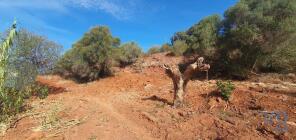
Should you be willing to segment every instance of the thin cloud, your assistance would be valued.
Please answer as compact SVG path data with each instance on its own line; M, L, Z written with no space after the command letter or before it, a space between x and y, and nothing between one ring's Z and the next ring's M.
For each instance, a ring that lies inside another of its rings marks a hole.
M67 8L57 0L53 0L44 2L43 0L14 0L13 2L10 0L1 0L0 3L0 8L7 8L11 9L15 8L16 9L24 9L41 10L53 10L59 12L63 12L67 11Z
M34 10L48 10L52 11L57 12L67 13L69 7L75 7L82 8L90 10L98 10L106 13L109 14L119 20L125 20L131 18L132 16L135 12L136 4L135 6L135 1L140 1L138 0L127 0L123 1L115 0L49 0L45 2L44 0L14 0L13 2L10 0L1 0L0 3L0 8L16 8Z
M19 24L20 24L24 27L32 27L30 28L37 31L41 31L43 30L48 31L52 31L53 33L60 34L69 34L72 32L65 30L65 29L53 26L47 23L41 18L39 18L39 17L20 10L15 8L11 8L13 9L9 9L9 11L10 15L2 15L5 17L8 19L12 17L17 19ZM3 14L0 14L1 15ZM28 19L30 20L27 20Z
M0 18L7 20L11 20L15 17L17 19L19 24L23 27L28 28L39 33L46 32L50 32L56 35L68 35L73 33L61 27L48 23L46 15L50 13L57 15L61 15L73 18L80 22L81 17L77 16L73 10L72 12L72 8L81 8L89 10L99 11L104 12L112 16L116 19L121 20L129 20L132 16L134 12L134 7L137 6L130 3L122 3L125 1L117 0L46 0L48 1L40 0L0 0ZM6 29L2 23L1 30ZM129 1L140 1L138 0L126 0Z
M70 6L76 6L92 10L100 10L111 15L117 19L122 20L128 19L131 18L135 11L135 9L136 5L134 4L136 0L127 0L123 1L115 0L65 0L64 2L68 4L70 4Z

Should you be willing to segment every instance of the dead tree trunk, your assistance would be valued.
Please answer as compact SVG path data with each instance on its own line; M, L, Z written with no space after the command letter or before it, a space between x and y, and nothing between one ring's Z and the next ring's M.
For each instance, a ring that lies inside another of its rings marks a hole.
M163 69L164 68L167 75L172 79L174 87L174 107L179 107L183 105L183 98L186 91L186 88L187 84L192 77L193 74L198 71L207 71L210 69L210 65L208 64L203 64L204 59L205 58L201 57L197 59L197 61L192 64L189 65L184 72L185 73L181 73L179 68L175 66L176 67L171 67L167 65L163 65Z

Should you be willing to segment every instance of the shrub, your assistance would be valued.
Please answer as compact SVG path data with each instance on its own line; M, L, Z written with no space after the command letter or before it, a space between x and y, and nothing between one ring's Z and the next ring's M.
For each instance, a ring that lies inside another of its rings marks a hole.
M113 73L111 69L112 63L113 61L112 52L120 43L119 39L112 36L108 28L103 26L98 26L93 28L88 32L76 43L73 46L70 50L66 52L64 56L58 61L56 72L61 75L65 77L72 78L78 82L87 82L95 80L101 78L99 77L104 77L112 75Z
M9 117L17 114L22 111L22 107L23 109L25 99L27 99L34 95L41 99L45 99L48 95L49 93L49 89L47 86L36 83L19 90L15 90L17 89L13 87L5 87L4 91L1 95L0 93L0 122L3 121L4 121Z
M171 40L175 47L174 51L175 50L179 47L183 47L184 48L180 48L181 52L175 52L180 54L181 56L186 50L186 53L197 53L202 56L207 57L214 54L213 53L214 51L217 46L218 40L218 33L221 22L221 18L217 15L212 15L203 19L198 23L189 28L187 31L183 32L179 32L174 35ZM182 49L186 49L185 51ZM177 44L176 46L174 45Z
M27 93L30 93L30 95L34 95L41 99L44 99L48 96L49 92L49 88L48 86L37 83L31 86L27 89Z
M116 49L115 52L116 55L114 56L112 57L117 57L117 60L120 64L120 66L124 66L129 65L133 63L142 55L142 51L140 47L134 42L132 42L124 44L118 48L118 50L117 55L116 53Z
M188 45L183 41L177 40L178 41L174 42L173 47L173 53L177 56L183 55L187 50L188 49Z
M172 48L169 44L165 43L167 44L163 44L160 49L160 52L171 52L172 50Z
M4 88L4 93L3 91L0 95L0 122L3 121L5 121L8 117L16 114L20 112L22 107L23 107L24 99L25 95L24 93L13 88Z
M225 82L219 81L218 80L216 84L217 86L217 87L221 94L224 100L228 101L229 100L232 93L235 88L234 84L230 81Z
M161 52L160 47L156 46L153 46L155 47L151 47L148 51L147 54L149 55L159 53Z

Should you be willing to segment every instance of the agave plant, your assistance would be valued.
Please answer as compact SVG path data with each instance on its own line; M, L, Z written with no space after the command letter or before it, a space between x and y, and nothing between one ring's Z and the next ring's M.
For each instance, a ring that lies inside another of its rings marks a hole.
M9 49L12 45L13 38L15 37L16 33L16 22L15 20L12 26L8 36L1 45L0 52L0 96L3 96L4 92L4 85L6 74L5 70L7 65L8 57L8 51Z

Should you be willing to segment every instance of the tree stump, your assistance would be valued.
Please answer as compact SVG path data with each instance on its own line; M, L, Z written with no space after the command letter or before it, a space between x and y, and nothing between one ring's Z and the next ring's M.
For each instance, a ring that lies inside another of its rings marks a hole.
M193 74L197 72L198 71L204 71L208 72L209 68L210 70L210 65L208 64L204 64L204 59L203 57L199 57L196 62L193 63L188 66L187 67L183 73L181 73L179 68L176 66L171 67L165 64L163 66L167 75L172 79L174 87L174 107L180 107L183 105L183 101L184 95L186 92L186 87L190 79L192 78ZM208 76L207 77L208 79Z

